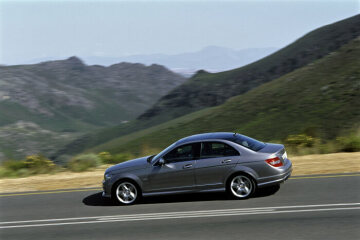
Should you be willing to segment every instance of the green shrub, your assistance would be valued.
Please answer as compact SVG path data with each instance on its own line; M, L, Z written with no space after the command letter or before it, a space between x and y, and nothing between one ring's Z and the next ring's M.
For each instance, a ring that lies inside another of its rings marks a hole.
M98 155L98 156L100 159L102 163L109 164L113 163L114 158L113 157L109 152L100 152Z
M349 152L353 152L360 151L360 135L354 135L356 134L345 137L339 137L338 136L337 141L339 144L340 151Z
M7 160L3 162L2 165L4 168L12 171L17 171L21 169L26 168L27 165L26 165L25 161L8 160Z
M26 168L31 169L37 171L43 171L54 169L56 166L52 161L45 157L41 155L37 155L37 154L35 155L31 155L26 157L25 164L26 164Z
M126 161L134 158L134 155L133 155L129 153L122 153L114 155L112 155L108 152L102 152L98 154L98 156L101 160L102 163L109 164L114 164Z
M57 167L52 161L41 155L29 155L31 156L27 156L25 160L18 161L14 160L8 160L3 162L2 165L0 173L0 177L22 177L31 175L36 174L46 173L50 173L55 172L53 171L57 169Z
M67 164L67 168L70 170L75 172L79 172L84 171L90 168L96 167L96 166L100 165L101 161L101 159L95 154L90 153L88 154L81 154L76 156L70 160Z
M315 144L316 140L316 139L312 137L305 134L300 134L296 135L289 135L285 141L285 143L292 146L301 147L311 147Z
M19 173L21 171L16 171L8 169L2 166L1 168L0 166L0 178L3 178L8 177L6 178L13 177L17 177L30 175L27 173L27 169L22 169L20 170L25 170L26 172L26 174L22 175Z
M112 164L113 163L119 163L129 160L133 159L135 157L132 154L128 153L122 153L114 155L113 160Z

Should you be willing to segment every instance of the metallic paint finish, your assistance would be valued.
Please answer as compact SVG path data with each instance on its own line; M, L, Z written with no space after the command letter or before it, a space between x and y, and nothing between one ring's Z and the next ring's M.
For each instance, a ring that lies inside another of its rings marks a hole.
M136 159L115 165L105 170L105 174L111 178L103 180L103 196L110 198L114 187L118 182L126 179L135 182L140 188L143 195L151 195L165 193L177 193L212 190L225 190L227 182L230 177L240 173L244 173L252 177L258 187L281 183L290 177L292 170L292 163L288 158L283 159L285 149L283 145L279 144L266 143L265 147L256 152L250 149L231 141L231 139L234 133L210 133L206 134L200 134L181 139L175 143L167 150L159 154L153 158L152 162L148 162L146 157ZM186 161L159 164L159 160L171 150L184 144L208 142L221 142L231 146L239 152L240 156L233 156L210 158L205 159L198 158ZM279 167L274 167L265 162L265 160L274 157L279 157L284 166Z

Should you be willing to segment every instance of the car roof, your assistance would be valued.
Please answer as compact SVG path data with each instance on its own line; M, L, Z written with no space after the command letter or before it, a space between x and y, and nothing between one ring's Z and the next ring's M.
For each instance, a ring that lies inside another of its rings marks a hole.
M181 144L189 142L205 140L210 139L220 139L227 140L235 138L233 137L238 133L226 132L214 132L212 133L206 133L198 134L186 137L181 139L177 141L177 144Z

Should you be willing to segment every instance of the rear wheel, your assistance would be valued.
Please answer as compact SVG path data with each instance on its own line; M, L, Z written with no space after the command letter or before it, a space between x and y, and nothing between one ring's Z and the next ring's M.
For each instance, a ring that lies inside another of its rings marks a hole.
M245 199L251 197L255 191L256 186L254 180L250 177L244 174L233 175L229 182L228 183L227 190L231 197L235 198L236 199Z
M120 181L115 187L112 195L114 200L118 203L124 205L129 205L133 204L137 201L138 201L141 195L141 192L139 188L133 183L129 181Z

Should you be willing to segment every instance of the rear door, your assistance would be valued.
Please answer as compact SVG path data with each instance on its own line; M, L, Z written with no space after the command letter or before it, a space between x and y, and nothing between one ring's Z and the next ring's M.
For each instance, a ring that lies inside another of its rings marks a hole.
M235 166L240 154L238 151L226 143L213 141L215 142L202 142L200 158L196 160L195 169L195 179L197 187L212 188L221 187L225 176L228 171Z
M163 156L164 161L165 159L165 164L161 166L154 166L149 175L149 178L151 189L150 191L168 191L185 190L189 190L195 187L195 177L194 173L195 161L199 156L201 143L193 143L179 146L175 148Z

